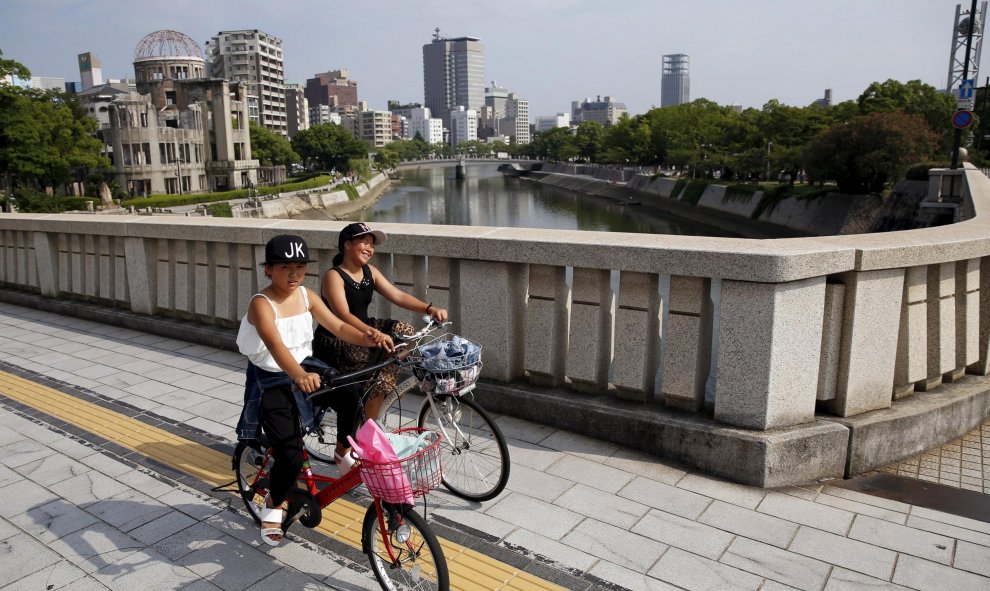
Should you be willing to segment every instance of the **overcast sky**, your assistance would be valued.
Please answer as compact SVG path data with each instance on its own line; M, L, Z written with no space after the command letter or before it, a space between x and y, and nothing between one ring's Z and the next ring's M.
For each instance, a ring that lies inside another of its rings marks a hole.
M76 55L90 50L102 61L104 78L133 77L133 51L144 35L160 29L175 29L188 35L201 45L220 30L259 29L283 39L286 80L301 82L319 72L346 67L359 83L359 98L382 110L388 99L423 102L422 45L430 42L435 26L447 37L479 36L486 47L486 77L529 100L531 117L569 111L571 100L610 94L636 114L660 103L661 55L686 52L691 59L691 99L704 97L720 103L757 107L774 98L791 105L806 106L831 87L835 101L854 99L873 81L918 79L942 89L947 78L956 0L497 0L166 0L0 0L0 46L5 58L22 62L36 75L79 80ZM986 65L978 83L983 84L990 71Z

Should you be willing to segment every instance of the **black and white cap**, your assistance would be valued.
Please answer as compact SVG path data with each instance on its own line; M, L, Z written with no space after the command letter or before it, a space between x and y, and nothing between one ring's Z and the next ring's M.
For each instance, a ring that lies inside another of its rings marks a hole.
M290 235L278 235L269 240L265 248L265 264L284 263L288 262L295 263L306 263L314 261L310 257L307 244L304 239L298 236Z

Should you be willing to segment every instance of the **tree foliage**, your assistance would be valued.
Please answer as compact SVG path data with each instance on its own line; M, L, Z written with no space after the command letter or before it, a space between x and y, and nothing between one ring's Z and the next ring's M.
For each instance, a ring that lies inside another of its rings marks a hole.
M336 169L340 171L348 171L348 160L361 158L366 159L368 151L367 145L362 141L356 138L348 131L339 125L328 123L313 126L306 130L300 131L292 138L291 145L294 151L309 165L315 165L327 170Z
M831 127L817 135L806 147L805 162L808 172L816 179L834 180L841 191L856 194L881 191L887 182L896 178L902 178L910 165L931 157L937 145L938 135L929 129L920 115L911 115L901 112L876 112L854 118L848 122Z
M271 130L252 121L249 126L252 156L265 166L278 165L290 165L300 161L299 155L293 150L289 140Z

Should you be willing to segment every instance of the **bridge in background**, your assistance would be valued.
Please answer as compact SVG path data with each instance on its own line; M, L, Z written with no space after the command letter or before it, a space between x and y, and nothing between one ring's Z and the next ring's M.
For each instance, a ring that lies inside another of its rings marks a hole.
M493 409L658 454L751 485L776 486L851 475L896 462L955 437L984 420L990 404L990 216L990 179L972 167L956 171L932 171L932 191L963 212L966 221L948 226L883 234L763 240L506 228L379 224L391 237L377 252L375 263L401 287L450 310L458 332L480 341L485 347L484 383L477 395ZM154 317L182 318L233 345L233 328L264 278L261 266L266 240L279 233L300 234L318 257L306 282L315 290L333 255L341 222L116 216L0 214L0 300L85 314L104 309L106 320L155 327ZM415 320L380 297L372 314Z

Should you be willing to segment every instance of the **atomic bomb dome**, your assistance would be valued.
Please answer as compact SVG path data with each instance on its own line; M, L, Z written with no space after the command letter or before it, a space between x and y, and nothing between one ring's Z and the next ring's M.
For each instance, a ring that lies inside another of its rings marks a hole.
M151 59L171 58L203 60L203 55L201 49L193 39L183 33L172 30L159 30L145 36L138 44L135 51L135 62Z

